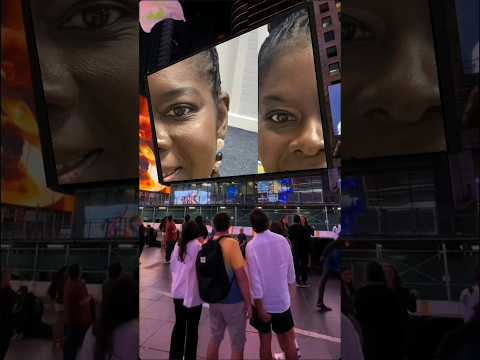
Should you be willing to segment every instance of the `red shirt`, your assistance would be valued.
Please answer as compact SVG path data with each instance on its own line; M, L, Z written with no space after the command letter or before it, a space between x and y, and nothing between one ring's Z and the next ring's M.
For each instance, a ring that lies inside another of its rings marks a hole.
M175 224L172 220L171 222L168 222L166 226L166 241L176 241L177 239L177 229Z
M74 280L70 279L67 279L64 289L64 300L65 322L66 326L83 327L87 327L91 325L92 321L92 317L90 309L90 304L81 304L89 294L84 283L79 279Z

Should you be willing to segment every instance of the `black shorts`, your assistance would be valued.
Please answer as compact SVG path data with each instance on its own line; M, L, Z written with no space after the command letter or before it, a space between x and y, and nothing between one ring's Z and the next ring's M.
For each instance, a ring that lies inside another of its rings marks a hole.
M271 333L272 329L277 334L281 334L287 332L293 328L294 324L292 314L290 308L283 313L279 313L271 314L271 322L267 323L262 322L259 317L255 307L253 307L252 315L250 321L250 325L256 329L261 333L267 334Z

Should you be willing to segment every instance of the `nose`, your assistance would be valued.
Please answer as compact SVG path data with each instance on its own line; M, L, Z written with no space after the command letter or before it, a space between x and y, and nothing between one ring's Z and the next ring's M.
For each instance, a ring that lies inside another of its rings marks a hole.
M78 101L79 89L69 62L65 57L63 51L55 46L51 41L42 37L38 42L38 46L39 61L45 97L46 102L49 107L59 108L65 110L74 107Z
M406 38L391 40L392 47L384 54L389 54L383 61L382 65L377 68L377 72L372 82L363 88L359 94L360 114L373 120L402 124L410 124L419 122L431 115L431 112L439 110L439 91L433 45L433 41L420 41L417 35L413 32Z
M155 121L155 126L157 141L157 145L159 149L160 152L169 150L170 149L172 145L172 141L168 128L168 126L162 122L158 120Z
M322 125L319 116L314 116L307 119L304 124L300 131L299 135L295 137L293 141L289 144L290 152L300 156L315 156L324 150L324 141Z

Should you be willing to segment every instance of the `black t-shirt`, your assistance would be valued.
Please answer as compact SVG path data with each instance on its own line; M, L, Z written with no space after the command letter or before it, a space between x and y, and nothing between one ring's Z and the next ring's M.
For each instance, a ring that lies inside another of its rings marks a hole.
M303 225L299 224L294 224L289 227L288 231L288 235L293 247L294 251L301 254L308 253L309 247L309 240L310 236L307 230Z

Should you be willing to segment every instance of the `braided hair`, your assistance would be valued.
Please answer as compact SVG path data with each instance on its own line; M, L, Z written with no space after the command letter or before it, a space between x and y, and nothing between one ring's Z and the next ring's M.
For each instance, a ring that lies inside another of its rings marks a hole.
M220 75L218 53L215 47L212 47L197 54L191 59L196 61L196 66L198 66L199 70L205 74L208 80L212 86L212 92L214 99L219 99L221 91L221 80Z
M260 85L267 74L270 66L276 58L288 49L311 46L309 20L308 13L304 8L288 15L282 20L273 23L268 27L269 35L263 43L258 56L258 62L259 66L258 73Z

